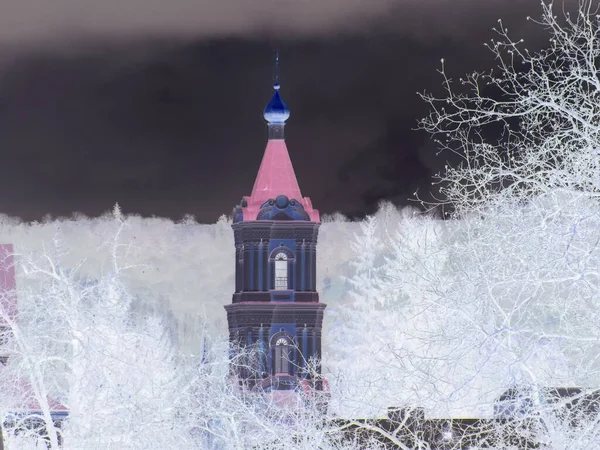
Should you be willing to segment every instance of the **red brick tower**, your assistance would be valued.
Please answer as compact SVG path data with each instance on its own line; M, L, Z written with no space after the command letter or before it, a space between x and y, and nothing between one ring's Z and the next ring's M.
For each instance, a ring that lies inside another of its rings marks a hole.
M316 287L316 247L320 219L319 212L313 208L310 199L302 196L284 139L284 127L290 113L279 92L278 60L277 56L273 97L264 110L264 116L268 125L268 140L264 155L250 196L244 196L233 212L233 226L236 251L235 272L235 291L231 304L226 306L232 348L253 349L256 356L248 364L232 366L233 371L240 383L250 389L270 392L274 398L283 399L301 391L309 393L326 389L320 375L320 364L312 364L321 358L321 335L323 315L326 304L320 303Z

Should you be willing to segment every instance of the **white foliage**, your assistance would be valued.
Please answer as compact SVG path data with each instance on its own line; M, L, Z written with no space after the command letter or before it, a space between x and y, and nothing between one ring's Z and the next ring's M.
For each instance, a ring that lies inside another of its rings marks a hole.
M487 44L498 63L497 69L489 74L475 72L455 82L448 78L442 65L446 95L440 98L424 94L422 98L431 106L432 113L421 122L422 128L435 136L442 149L454 152L462 158L462 164L448 167L438 178L448 202L460 213L484 210L492 204L502 204L506 197L521 202L551 191L583 192L597 199L600 192L600 130L597 119L600 114L600 82L597 75L597 61L600 56L600 35L597 16L598 6L594 0L582 0L575 14L557 15L555 4L542 2L542 17L538 23L548 32L550 46L537 52L529 52L522 40L513 40L500 20L496 30L498 37ZM498 143L484 137L491 124L503 131Z
M600 33L595 2L584 0L575 15L556 16L552 4L543 3L540 23L550 33L550 47L535 53L527 51L522 42L512 40L500 21L499 39L488 44L500 66L490 74L474 73L459 81L458 89L442 70L446 95L441 98L423 95L433 110L421 126L437 138L442 150L457 152L463 163L448 167L438 178L447 201L455 210L454 218L460 218L452 239L445 244L449 250L446 272L451 275L444 295L430 305L428 313L434 319L428 332L420 336L423 356L433 356L437 369L422 372L436 390L445 382L434 374L442 373L452 389L474 413L512 384L539 386L600 386L597 356L599 348L597 295L600 290L598 239L600 179L600 136L597 121L600 109L596 96L600 91L596 65ZM498 142L488 138L490 124L503 130Z
M9 364L1 373L5 382L4 411L27 411L33 403L39 405L51 447L58 448L58 432L54 427L50 416L58 399L68 408L69 416L63 431L64 448L133 448L148 449L155 445L166 446L186 438L182 430L174 426L178 387L171 343L166 340L163 322L155 317L144 317L137 323L131 313L132 297L121 281L125 271L130 269L123 257L132 246L120 244L119 236L128 223L120 218L115 224L114 237L99 248L108 250L111 270L98 281L82 279L76 268L66 269L62 260L68 253L67 247L57 234L53 247L41 254L19 255L21 268L26 276L35 279L34 287L19 290L21 305L17 319L11 323L13 338Z

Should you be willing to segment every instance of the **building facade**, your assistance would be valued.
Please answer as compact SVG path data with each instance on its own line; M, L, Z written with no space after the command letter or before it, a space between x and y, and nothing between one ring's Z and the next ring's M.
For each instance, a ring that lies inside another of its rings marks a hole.
M320 368L322 325L325 304L320 303L316 287L316 251L320 217L309 198L302 196L285 142L284 127L290 113L279 93L278 58L276 58L274 93L263 114L268 128L268 140L262 161L250 196L244 196L233 212L233 227L235 246L235 291L230 304L226 306L232 354L232 374L245 389L267 392L303 390L307 392L324 389Z

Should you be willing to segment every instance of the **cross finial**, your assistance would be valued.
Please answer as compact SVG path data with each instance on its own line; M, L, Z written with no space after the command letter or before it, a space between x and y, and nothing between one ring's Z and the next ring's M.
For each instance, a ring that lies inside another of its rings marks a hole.
M278 90L280 86L279 75L279 51L278 48L275 52L275 57L274 78L274 89Z

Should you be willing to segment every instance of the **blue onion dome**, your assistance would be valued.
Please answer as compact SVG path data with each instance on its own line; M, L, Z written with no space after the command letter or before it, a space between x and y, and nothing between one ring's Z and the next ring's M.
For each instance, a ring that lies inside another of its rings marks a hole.
M285 121L289 118L290 114L289 108L283 101L279 93L279 83L275 83L274 87L275 91L270 101L267 105L264 110L264 117L266 121L270 124L285 124Z

